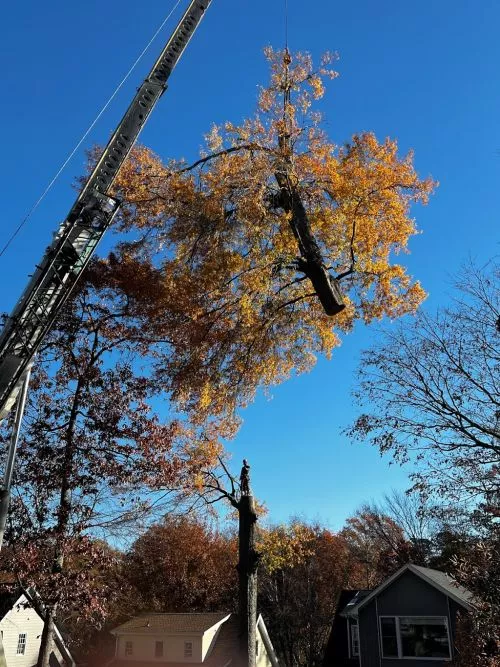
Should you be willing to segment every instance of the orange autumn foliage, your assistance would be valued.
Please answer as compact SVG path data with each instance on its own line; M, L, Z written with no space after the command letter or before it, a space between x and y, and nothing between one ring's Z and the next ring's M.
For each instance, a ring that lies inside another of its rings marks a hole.
M358 319L367 323L385 316L393 318L416 311L426 293L394 257L407 249L408 240L417 230L409 211L412 203L425 203L435 184L431 179L420 179L414 169L412 153L400 158L395 140L378 141L372 133L356 134L349 143L339 146L330 141L321 127L321 116L312 107L323 96L325 80L336 78L328 55L316 71L309 55L265 50L271 69L271 83L261 91L256 115L238 125L229 122L210 131L200 159L193 164L172 160L165 163L147 148L137 148L120 173L115 193L124 201L118 228L135 238L122 243L108 262L101 265L102 281L125 292L151 335L168 342L169 352L156 367L157 377L175 405L201 423L212 415L229 416L252 400L258 387L268 387L311 368L318 353L329 357ZM312 240L320 255L320 264L343 294L344 309L333 317L327 317L307 272L303 240L282 197L288 194L301 204ZM228 437L234 432L235 424L226 424ZM286 186L277 182L285 173Z

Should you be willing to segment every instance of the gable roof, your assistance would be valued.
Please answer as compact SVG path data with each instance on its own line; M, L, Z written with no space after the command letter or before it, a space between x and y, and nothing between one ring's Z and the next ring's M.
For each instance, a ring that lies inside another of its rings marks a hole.
M455 582L453 578L443 572L429 568L415 565L410 563L405 565L390 577L383 582L350 610L348 615L357 615L358 611L362 608L371 600L377 596L394 582L405 572L410 571L421 579L452 599L467 610L471 610L473 606L473 597L472 593Z
M372 593L372 589L359 589L361 590L349 591L342 591L342 593L350 593L350 595L347 600L344 598L345 601L342 607L339 607L342 600L342 594L339 600L338 612L340 616L347 616L351 615L351 611L361 603L366 597Z
M0 593L0 620L2 620L5 616L16 604L21 598L23 594L17 586L15 590L5 590Z
M208 630L225 619L229 618L229 612L215 612L211 613L155 613L143 614L129 620L110 631L113 634L152 634L203 633Z
M413 571L419 573L422 578L433 585L447 595L459 603L468 608L472 608L473 604L473 594L459 584L449 575L441 571L416 565L412 565Z
M137 617L143 620L154 616L173 617L214 617L218 616L221 624L204 661L200 663L188 663L193 667L228 667L234 662L239 650L239 620L237 615L232 613L212 614L147 614ZM260 614L257 621L257 626L265 646L267 654L273 667L278 667L278 661L263 620ZM130 667L138 662L134 661L115 659L110 663L108 667ZM140 661L140 667L157 667L159 662L149 662ZM186 662L180 663L168 663L168 667L186 667ZM179 619L181 626L186 628L186 622ZM111 632L120 634L115 631L128 624L123 624ZM217 623L213 623L208 629Z
M22 605L33 609L38 616L43 620L45 616L45 608L43 602L35 589L31 587L25 588L17 583L5 582L3 591L0 591L0 620L1 622L8 612L18 605ZM57 624L56 622L54 625L54 641L60 653L67 664L73 667L75 663L71 654L65 643Z

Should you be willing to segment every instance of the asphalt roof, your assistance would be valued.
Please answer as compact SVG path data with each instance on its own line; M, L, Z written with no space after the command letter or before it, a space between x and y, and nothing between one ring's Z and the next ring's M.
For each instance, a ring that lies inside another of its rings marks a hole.
M447 592L453 597L457 597L467 604L473 604L473 594L459 584L450 576L443 572L433 569L415 565L411 568L420 572L425 577L429 579Z
M453 599L466 608L473 606L473 597L472 593L460 585L450 576L440 571L416 565L410 563L403 566L396 572L358 602L353 605L347 611L351 614L357 615L358 610L379 594L389 586L402 574L407 571L411 572Z
M237 657L239 646L238 631L239 633L239 624L237 615L231 614L229 618L222 624L216 637L203 663L189 663L190 667L227 667ZM229 615L227 613L215 614L210 614L165 614L147 615L139 617L143 622L145 618L153 618L154 616L171 617L184 617L184 628L186 627L187 617L198 617L201 623L201 617L209 618L216 617L221 620ZM158 667L159 661L139 661L121 660L117 659L111 663L110 667L154 667ZM186 667L186 663L170 663L163 663L169 667ZM124 624L116 629L120 629L128 624ZM212 621L212 625L218 621ZM210 623L210 619L206 622Z
M356 606L365 598L372 592L371 589L364 589L360 590L352 591L351 595L347 603L343 607L340 611L342 614L347 613Z
M210 613L149 613L140 615L129 620L112 630L112 634L130 633L137 634L180 633L189 632L202 633L221 621L228 616L228 612L214 612Z

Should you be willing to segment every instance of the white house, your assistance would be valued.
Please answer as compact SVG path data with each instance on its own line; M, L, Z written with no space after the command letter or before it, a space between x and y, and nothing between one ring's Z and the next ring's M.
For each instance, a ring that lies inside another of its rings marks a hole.
M228 667L235 662L238 651L238 619L236 614L220 613L159 613L145 614L131 619L111 631L116 638L115 657L109 667L139 667L166 664L170 667L191 665L193 667ZM257 622L256 659L257 667L278 667L278 661L263 620L260 615Z
M7 667L33 667L37 662L44 622L42 609L40 601L32 590L24 590L18 587L10 587L10 591L0 593L0 630ZM74 667L75 663L63 640L58 628L56 627L53 651L51 658L51 664L55 667Z

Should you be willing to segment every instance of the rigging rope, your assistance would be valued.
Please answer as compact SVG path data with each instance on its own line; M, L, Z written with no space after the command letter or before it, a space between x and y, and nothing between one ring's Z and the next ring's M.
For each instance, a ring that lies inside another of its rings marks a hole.
M55 175L49 183L23 219L11 235L0 251L0 257L3 255L22 228L26 224L53 186L65 168L111 103L145 54L179 5L182 0L177 0L174 6L164 19L147 44L127 72L114 91L76 145L67 157Z

